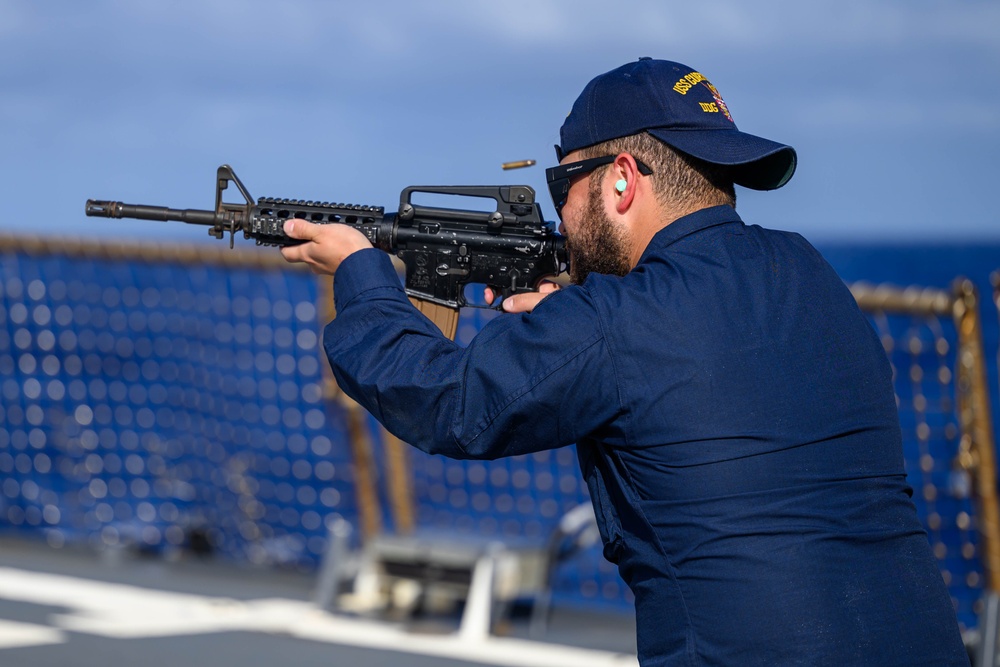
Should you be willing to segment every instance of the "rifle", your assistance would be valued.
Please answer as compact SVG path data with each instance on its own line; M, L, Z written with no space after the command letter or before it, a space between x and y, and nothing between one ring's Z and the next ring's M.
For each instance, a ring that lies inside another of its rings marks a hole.
M543 221L533 188L525 185L497 186L410 186L401 191L399 212L386 214L383 207L260 197L256 204L231 167L223 164L217 171L215 210L176 209L99 200L87 200L86 216L182 222L209 226L209 235L221 240L229 231L231 249L236 232L242 231L245 238L254 239L257 245L284 246L303 243L284 234L283 223L290 218L301 218L319 224L347 224L364 233L375 247L401 258L405 268L404 289L411 298L448 309L455 315L461 307L492 307L469 304L463 292L467 284L484 284L503 297L533 290L544 277L565 272L568 260L563 237L553 230L553 224ZM414 192L494 199L497 210L490 212L418 206L411 201ZM226 203L222 195L232 182L246 202Z

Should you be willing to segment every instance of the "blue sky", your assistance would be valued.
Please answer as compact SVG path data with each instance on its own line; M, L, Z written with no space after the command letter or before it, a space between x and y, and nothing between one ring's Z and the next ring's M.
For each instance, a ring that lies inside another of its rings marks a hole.
M543 181L560 125L582 87L595 75L645 55L684 62L706 75L720 90L740 129L796 146L799 170L788 186L770 194L739 190L739 210L746 221L800 232L816 242L1000 242L1000 222L993 202L1000 174L1000 0L739 1L460 1L176 0L0 0L0 232L211 243L204 230L179 224L101 220L83 216L86 198L191 208L212 208L216 166L229 162L253 195L352 202L397 208L400 189L408 185L525 183L535 188L547 219L554 215ZM502 161L538 159L538 167L503 173Z

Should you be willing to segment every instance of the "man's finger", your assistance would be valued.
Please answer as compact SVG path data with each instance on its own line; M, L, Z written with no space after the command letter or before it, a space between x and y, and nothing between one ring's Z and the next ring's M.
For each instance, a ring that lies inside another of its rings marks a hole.
M556 283L549 281L543 281L538 287L538 292L545 294L549 294L562 288L558 283Z
M315 238L319 232L319 226L302 219L290 219L285 222L283 226L284 232L291 238L302 240L311 240Z
M284 259L289 262L300 262L304 261L302 254L302 246L286 246L281 248L280 247L280 252Z
M538 292L532 292L513 295L504 299L502 305L504 311L511 313L528 313L532 311L535 306L548 295Z

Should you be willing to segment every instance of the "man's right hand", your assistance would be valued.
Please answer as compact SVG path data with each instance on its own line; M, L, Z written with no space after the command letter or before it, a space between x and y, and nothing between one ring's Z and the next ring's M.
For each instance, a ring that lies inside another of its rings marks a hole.
M550 294L562 288L559 284L549 281L543 281L539 286L536 292L523 293L512 295L504 299L502 303L502 307L505 312L514 313L530 313L538 303ZM489 288L485 288L485 296L488 303L492 303L497 295Z

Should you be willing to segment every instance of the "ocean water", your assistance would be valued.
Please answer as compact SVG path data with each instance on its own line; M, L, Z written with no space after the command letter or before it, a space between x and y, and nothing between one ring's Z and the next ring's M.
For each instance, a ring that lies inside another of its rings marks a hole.
M816 244L818 249L847 282L863 280L875 283L890 283L902 286L917 285L947 289L959 275L975 281L984 297L991 293L990 278L991 272L1000 270L1000 242L978 244L880 244L876 245ZM996 310L991 313L996 320Z

